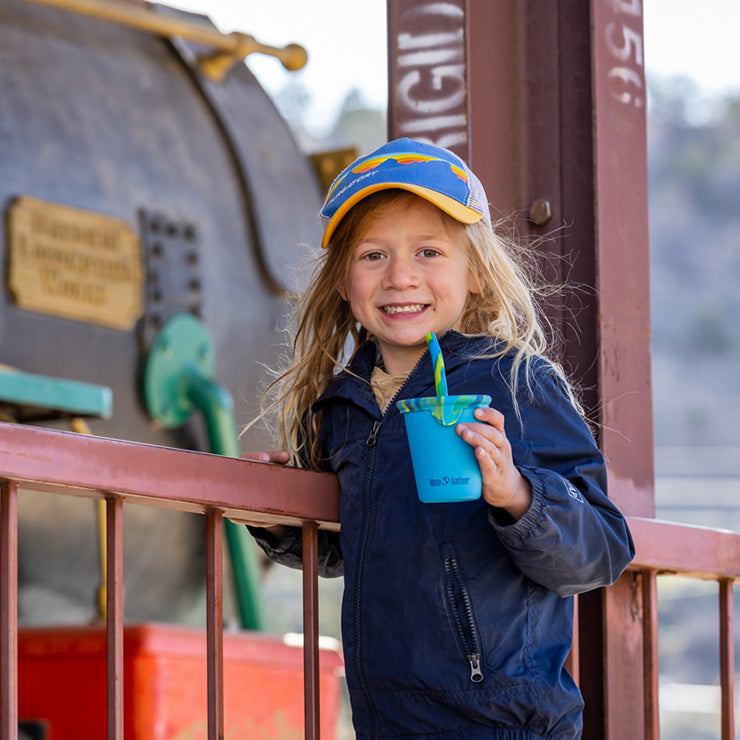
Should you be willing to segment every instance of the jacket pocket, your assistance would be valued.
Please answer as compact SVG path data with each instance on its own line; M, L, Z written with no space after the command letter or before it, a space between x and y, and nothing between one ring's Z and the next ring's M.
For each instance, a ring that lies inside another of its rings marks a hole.
M477 683L484 679L482 668L483 663L480 637L475 618L470 594L462 573L461 567L452 543L448 542L442 544L441 550L444 571L446 599L455 632L464 657L470 669L470 680Z

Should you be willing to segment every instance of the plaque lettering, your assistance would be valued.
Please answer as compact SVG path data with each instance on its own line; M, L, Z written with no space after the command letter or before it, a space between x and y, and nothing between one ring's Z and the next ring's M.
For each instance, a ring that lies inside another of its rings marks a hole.
M26 309L121 329L130 329L142 313L143 273L140 243L138 237L129 224L124 221L92 212L50 203L27 197L19 197L11 204L7 216L8 240L8 288L17 305Z

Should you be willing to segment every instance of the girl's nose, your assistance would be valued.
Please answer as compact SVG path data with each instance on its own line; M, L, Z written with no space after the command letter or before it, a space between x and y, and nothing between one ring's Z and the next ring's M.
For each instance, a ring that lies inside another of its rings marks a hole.
M387 289L391 289L400 290L417 286L419 281L418 274L413 264L413 261L404 257L395 256L390 258L384 276L382 288Z

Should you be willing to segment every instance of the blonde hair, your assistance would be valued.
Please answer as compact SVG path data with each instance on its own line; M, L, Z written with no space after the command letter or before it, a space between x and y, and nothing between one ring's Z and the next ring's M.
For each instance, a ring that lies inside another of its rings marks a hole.
M292 358L289 365L267 388L262 400L272 399L260 418L277 410L277 434L281 448L289 451L293 464L319 467L318 432L321 420L311 413L311 407L339 370L345 369L355 350L372 336L353 318L349 303L340 296L337 286L347 281L354 247L362 238L375 217L412 206L420 198L406 191L387 190L370 195L352 208L339 224L326 250L318 257L306 290L297 300L292 316ZM440 211L446 227L453 236L459 235L467 251L469 267L478 291L469 293L460 324L461 334L491 336L491 353L482 356L496 358L514 351L513 365L509 381L515 408L520 374L523 365L527 387L530 380L530 360L536 356L546 357L547 340L534 298L538 291L532 269L525 266L534 262L526 247L499 235L484 221L465 226ZM557 362L550 361L557 375L565 382L565 375Z

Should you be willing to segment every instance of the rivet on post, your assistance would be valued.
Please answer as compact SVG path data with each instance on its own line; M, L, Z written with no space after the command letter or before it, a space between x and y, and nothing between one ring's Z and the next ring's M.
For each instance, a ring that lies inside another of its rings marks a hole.
M548 222L552 217L552 210L550 202L545 199L537 199L529 206L528 217L529 221L536 225L541 226Z

